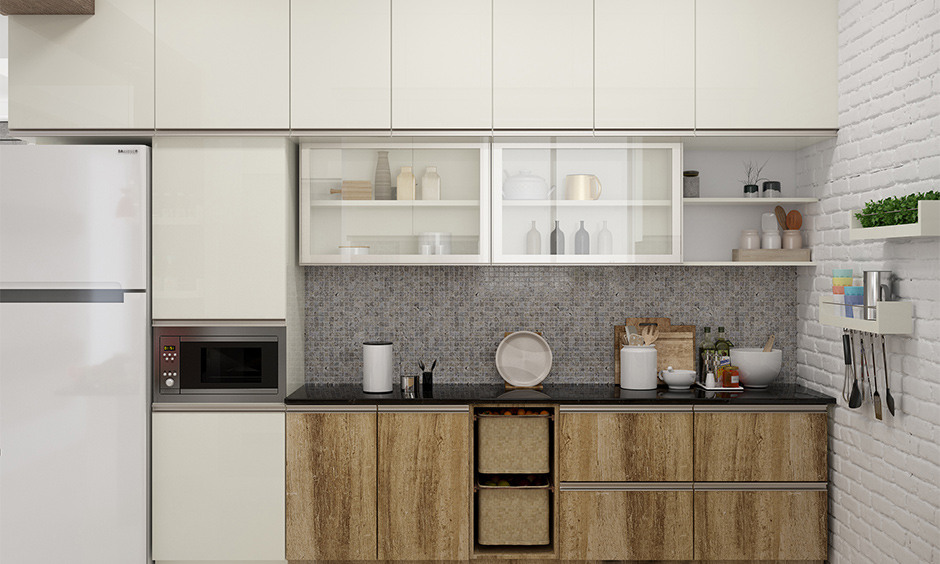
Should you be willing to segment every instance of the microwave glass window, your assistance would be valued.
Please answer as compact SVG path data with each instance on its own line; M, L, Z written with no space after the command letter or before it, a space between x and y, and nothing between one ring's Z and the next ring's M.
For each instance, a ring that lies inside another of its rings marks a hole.
M262 380L262 351L260 347L242 347L204 346L201 351L200 381L205 384L260 384Z

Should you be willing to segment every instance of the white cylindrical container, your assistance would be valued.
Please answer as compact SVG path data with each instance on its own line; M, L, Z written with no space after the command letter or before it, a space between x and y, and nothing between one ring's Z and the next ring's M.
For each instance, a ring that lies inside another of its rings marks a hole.
M761 241L757 230L742 230L739 240L739 249L750 250L759 249Z
M625 346L621 348L621 374L620 387L629 390L654 390L657 386L657 355L655 345L647 346Z
M363 342L363 391L369 393L388 393L392 391L393 371L393 347L392 342L382 341Z
M781 235L779 231L763 231L761 238L761 249L781 249L782 243Z

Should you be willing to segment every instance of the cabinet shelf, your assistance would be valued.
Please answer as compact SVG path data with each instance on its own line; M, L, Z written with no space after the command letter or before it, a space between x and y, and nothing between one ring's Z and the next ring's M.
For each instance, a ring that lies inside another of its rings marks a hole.
M865 306L846 306L845 304L835 303L834 296L819 296L819 322L824 325L881 334L891 334L910 335L913 329L912 303L905 301L884 301L876 303L876 320L865 320L861 318ZM847 307L852 307L855 317L850 318L839 315Z
M772 266L795 266L799 267L814 266L818 264L813 261L778 261L758 262L728 261L687 261L682 263L683 266L732 266L736 267L741 266L757 266L761 267Z
M761 205L798 204L806 204L819 202L818 198L755 198L733 197L718 197L714 198L683 198L683 204L696 206L705 205L752 205L756 206Z
M918 205L918 219L917 223L866 228L862 227L854 212L851 213L850 240L865 240L940 236L940 200L919 200Z
M612 206L621 207L668 207L672 203L668 200L555 200L548 199L544 200L503 200L501 204L505 207L570 207L574 208L585 207L608 207Z
M332 208L336 207L349 208L395 208L448 207L466 207L479 208L480 204L480 200L367 200L314 200L309 203L312 208Z

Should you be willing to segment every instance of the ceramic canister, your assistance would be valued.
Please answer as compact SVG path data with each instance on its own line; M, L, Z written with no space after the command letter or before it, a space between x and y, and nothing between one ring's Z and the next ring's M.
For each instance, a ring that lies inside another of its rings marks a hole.
M620 384L621 388L631 390L654 390L657 386L657 353L654 345L647 346L625 346L621 348L621 377Z
M363 343L363 391L369 393L388 393L392 391L393 366L393 343L385 341L371 341Z

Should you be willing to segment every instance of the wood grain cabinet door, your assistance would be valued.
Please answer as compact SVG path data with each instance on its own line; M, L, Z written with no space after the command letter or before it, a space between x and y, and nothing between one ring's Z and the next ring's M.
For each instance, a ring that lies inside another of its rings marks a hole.
M827 414L823 412L799 413L773 413L701 412L697 408L695 416L695 482L701 482L823 482L827 480Z
M595 411L588 411L575 407L562 406L559 427L559 476L561 481L606 482L649 481L692 481L692 418L691 407L682 406L685 411L668 412L638 411L629 412L629 408L599 408Z
M827 492L823 489L818 491L694 491L695 560L730 560L747 561L770 560L803 561L808 560L821 561L827 558L828 545L827 516Z
M468 560L470 529L470 421L469 406L459 406L436 406L425 411L387 411L395 408L380 408L378 418L378 560Z
M560 560L576 560L691 560L693 555L693 494L690 483L688 491L566 491L564 484L560 493Z
M288 413L287 420L286 510L287 514L286 553L288 560L374 560L376 556L376 408L371 405L371 412L347 413Z

